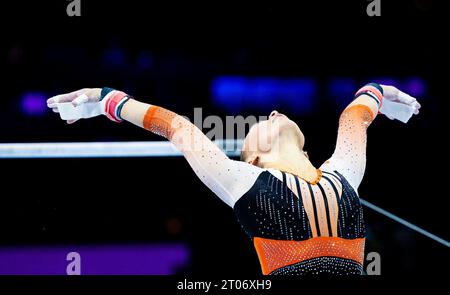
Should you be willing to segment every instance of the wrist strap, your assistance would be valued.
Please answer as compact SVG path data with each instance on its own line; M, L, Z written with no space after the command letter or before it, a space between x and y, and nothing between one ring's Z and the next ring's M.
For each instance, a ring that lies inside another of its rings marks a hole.
M104 114L111 120L119 123L124 120L120 117L120 113L123 106L131 97L125 93L108 87L103 87L101 93L100 101L104 101Z
M383 90L381 86L379 84L375 83L369 83L364 86L357 91L354 98L356 99L358 97L362 95L367 95L374 99L377 103L378 107L378 109L380 109L382 105L383 95Z

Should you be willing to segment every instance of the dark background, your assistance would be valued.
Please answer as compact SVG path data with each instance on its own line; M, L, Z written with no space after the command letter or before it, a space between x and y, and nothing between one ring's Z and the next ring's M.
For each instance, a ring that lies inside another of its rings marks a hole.
M336 77L349 77L359 86L375 77L386 76L402 79L419 76L426 84L426 95L418 98L422 105L421 113L406 125L379 116L369 129L367 170L359 191L360 196L448 240L448 193L445 166L447 152L448 46L448 26L444 10L437 1L382 2L382 17L370 19L365 13L366 1L320 1L314 5L299 3L295 6L270 3L243 4L219 1L213 6L170 3L166 6L144 5L145 1L82 1L82 17L70 19L65 13L66 1L41 1L8 3L2 6L2 36L0 62L3 74L0 113L0 142L41 142L163 140L157 136L126 123L118 125L99 117L68 126L50 111L36 117L21 112L20 101L24 92L37 91L52 95L87 87L109 86L126 91L143 101L162 106L192 118L194 107L203 107L204 115L268 115L249 109L241 113L231 114L210 101L210 84L214 77L226 75L313 78L319 86L318 107L309 114L298 116L294 110L273 107L295 119L306 136L306 149L313 163L319 166L333 152L339 115L345 105L335 104L326 90L327 81ZM68 244L141 243L180 241L188 244L192 252L192 262L180 274L259 275L260 267L252 245L234 218L233 212L202 185L182 158L123 158L119 159L51 159L1 160L0 244L4 246ZM367 209L365 215L368 231L366 252L378 251L382 258L382 273L392 275L437 273L449 260L449 249ZM117 176L116 186L105 192L101 186L113 174ZM150 66L138 65L142 54L149 59Z

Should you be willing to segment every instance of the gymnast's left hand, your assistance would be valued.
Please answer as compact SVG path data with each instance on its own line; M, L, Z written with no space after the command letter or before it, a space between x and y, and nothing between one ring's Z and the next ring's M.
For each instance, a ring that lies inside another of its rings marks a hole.
M415 115L419 114L419 111L421 107L420 103L413 97L401 91L395 87L393 86L383 85L379 85L383 88L384 96L383 94L383 99L390 100L390 101L406 105L414 109L414 113ZM393 117L388 114L385 114L388 118L393 119ZM383 109L379 110L383 113Z

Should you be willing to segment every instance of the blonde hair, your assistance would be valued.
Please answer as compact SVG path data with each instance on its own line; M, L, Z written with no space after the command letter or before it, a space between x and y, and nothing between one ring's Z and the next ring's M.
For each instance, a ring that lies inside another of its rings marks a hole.
M247 155L244 149L242 149L240 155L240 161L246 162Z

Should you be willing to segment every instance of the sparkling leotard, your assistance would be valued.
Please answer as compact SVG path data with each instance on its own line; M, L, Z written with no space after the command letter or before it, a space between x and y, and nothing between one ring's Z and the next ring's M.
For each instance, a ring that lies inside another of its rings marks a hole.
M242 227L251 239L258 254L263 274L318 274L322 273L343 274L361 274L363 263L365 232L362 209L357 193L357 189L364 174L366 158L366 130L376 115L366 104L354 104L345 109L340 118L336 148L331 158L321 165L322 176L318 183L312 184L294 175L273 169L263 169L244 162L231 160L196 127L184 118L161 107L152 106L148 109L143 122L144 128L168 138L183 154L201 181L233 209Z

